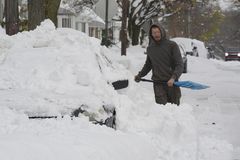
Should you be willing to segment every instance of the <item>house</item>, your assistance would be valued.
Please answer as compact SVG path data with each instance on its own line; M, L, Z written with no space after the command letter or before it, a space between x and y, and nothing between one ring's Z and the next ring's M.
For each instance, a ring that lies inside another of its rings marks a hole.
M105 30L105 25L106 17L105 19L106 5L106 0L99 0L96 4L93 10L87 7L83 7L83 8L84 9L77 13L76 12L75 10L63 5L60 8L58 12L58 27L61 28L68 27L66 28L71 28L84 32L88 35L92 37L96 37L97 38L102 39L102 31ZM108 21L107 19L108 27L108 35L112 42L115 43L119 42L119 38L121 26L121 22L118 20L114 20L114 15L115 17L118 11L118 6L116 2L111 0L108 0Z
M63 8L60 7L58 11L58 27L61 28L70 28L75 29L81 31L85 33L91 37L95 37L101 39L102 31L104 28L104 22L99 16L98 17L94 11L87 7L83 7L82 11L77 13L74 10Z

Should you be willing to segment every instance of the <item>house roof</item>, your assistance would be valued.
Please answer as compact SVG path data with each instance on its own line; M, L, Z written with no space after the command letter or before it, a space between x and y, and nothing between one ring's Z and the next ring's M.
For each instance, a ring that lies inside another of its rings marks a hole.
M58 15L75 15L75 13L69 9L63 8L60 7L58 11Z
M95 20L91 21L89 24L89 27L96 27L104 29L105 28L105 24L101 22L97 21L93 21Z
M70 9L64 7L60 7L58 11L58 15L68 15L66 16L72 15L76 17L76 22L88 22L90 27L97 27L104 28L105 24L104 20L97 15L93 10L87 7L83 7L81 11L77 13L76 13Z
M105 24L104 20L97 15L93 10L87 7L83 7L81 11L82 12L79 12L77 13L79 17L79 21L80 20L91 22L98 22L104 24Z

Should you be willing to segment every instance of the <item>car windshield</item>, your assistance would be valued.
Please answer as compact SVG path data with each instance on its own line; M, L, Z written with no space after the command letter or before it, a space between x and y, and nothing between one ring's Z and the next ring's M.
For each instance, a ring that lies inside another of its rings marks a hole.
M228 48L227 47L226 52L240 52L240 48Z

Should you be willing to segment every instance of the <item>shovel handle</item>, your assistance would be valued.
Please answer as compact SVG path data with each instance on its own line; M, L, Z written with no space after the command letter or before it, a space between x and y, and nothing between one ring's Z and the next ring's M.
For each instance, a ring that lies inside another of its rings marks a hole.
M140 81L148 82L157 83L163 84L167 84L167 82L165 81L155 81L147 79L141 78Z
M140 81L149 82L155 82L152 80L141 78Z

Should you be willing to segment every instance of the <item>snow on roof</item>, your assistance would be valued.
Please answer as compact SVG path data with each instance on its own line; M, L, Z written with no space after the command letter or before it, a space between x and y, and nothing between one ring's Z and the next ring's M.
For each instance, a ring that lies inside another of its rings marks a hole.
M58 11L58 14L61 15L74 15L74 12L69 9L65 8L61 8L61 6Z
M79 18L84 20L98 22L104 24L105 24L104 20L97 15L93 10L87 7L83 7L82 11L77 14L81 17Z
M76 16L78 20L83 21L91 22L93 23L89 25L96 26L97 24L98 28L99 26L102 27L103 27L104 23L105 24L104 20L97 15L93 10L87 7L82 7L82 10L78 12L77 13L74 9L70 8L66 3L65 5L61 5L58 11L58 14L61 15L74 15Z

